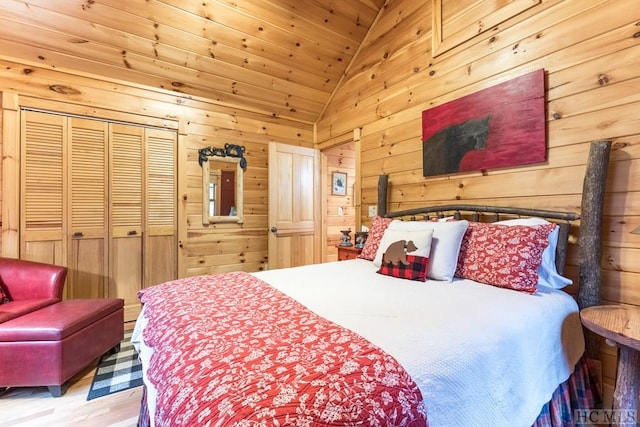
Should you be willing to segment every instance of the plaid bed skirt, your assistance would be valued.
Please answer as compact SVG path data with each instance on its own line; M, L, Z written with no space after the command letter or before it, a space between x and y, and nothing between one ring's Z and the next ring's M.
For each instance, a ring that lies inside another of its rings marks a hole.
M601 407L602 399L601 386L596 375L595 362L584 354L576 366L573 374L555 390L550 401L544 405L541 412L533 426L534 427L570 427L579 426L574 421L573 414L573 410L578 409L593 409Z
M550 401L544 405L541 412L532 427L572 427L576 426L573 420L573 410L578 409L592 409L600 407L602 400L601 388L596 373L595 362L584 354L576 366L573 374L555 390ZM150 427L150 416L146 402L146 387L143 387L143 391L138 423L138 427Z

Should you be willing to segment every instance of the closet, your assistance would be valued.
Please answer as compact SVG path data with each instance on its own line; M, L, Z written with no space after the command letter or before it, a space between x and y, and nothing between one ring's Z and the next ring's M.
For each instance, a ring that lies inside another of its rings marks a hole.
M177 136L176 131L24 109L21 113L21 203L20 246L21 258L55 263L69 268L65 292L65 298L119 297L125 299L125 321L134 320L139 311L138 289L177 278L176 169L176 154Z

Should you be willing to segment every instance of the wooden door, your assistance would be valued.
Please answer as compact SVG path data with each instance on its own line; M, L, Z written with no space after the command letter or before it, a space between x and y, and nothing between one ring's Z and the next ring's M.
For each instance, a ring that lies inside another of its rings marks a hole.
M127 321L134 320L139 312L138 290L143 287L175 279L177 275L176 163L177 151L177 132L169 130L156 129L26 110L22 112L21 147L21 179L20 258L68 266L69 270L65 292L67 298L119 297L125 300L125 317Z
M321 251L320 185L319 150L271 142L269 146L269 240L269 268L273 269L297 266L321 262Z
M142 255L143 245L142 240L143 200L143 150L144 128L119 124L110 124L110 222L110 252L109 261L110 273L109 296L125 299L125 321L134 321L140 310L140 304L137 298L137 292L142 288L143 274Z
M65 141L68 136L68 122L64 116L24 110L21 113L21 178L20 257L24 259L66 266L66 244L65 240L66 230L66 179L67 157L65 151Z
M68 194L70 223L68 237L69 246L67 286L67 298L99 298L107 296L108 260L107 203L107 193L108 123L103 121L77 118L70 118L70 141L69 148L70 166L68 170L69 190Z
M159 129L145 129L146 150L145 163L145 213L144 252L143 256L144 270L143 286L150 286L172 280L177 278L177 197L176 180L177 172L176 163L177 141L177 132Z

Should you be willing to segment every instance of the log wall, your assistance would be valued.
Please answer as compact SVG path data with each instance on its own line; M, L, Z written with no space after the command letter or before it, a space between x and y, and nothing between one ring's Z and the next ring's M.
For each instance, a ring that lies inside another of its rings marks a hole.
M579 211L583 179L590 141L610 138L613 142L603 213L602 299L604 303L640 305L640 236L628 233L640 224L640 34L640 11L636 0L542 0L539 4L437 56L432 55L432 1L391 0L367 39L318 125L318 143L327 144L361 127L361 208L358 213L363 224L369 224L368 205L376 205L378 174L389 174L390 192L389 210L407 209L422 205L445 204L454 202L505 205ZM429 108L541 68L546 75L548 159L545 163L514 168L427 178L422 177L421 112ZM602 344L603 373L609 396L615 375L615 349ZM570 249L566 274L576 282L569 291L577 290L577 247L574 243Z

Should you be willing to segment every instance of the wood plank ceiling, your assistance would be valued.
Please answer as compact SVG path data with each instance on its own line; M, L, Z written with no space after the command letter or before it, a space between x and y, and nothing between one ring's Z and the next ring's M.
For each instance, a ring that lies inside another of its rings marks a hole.
M21 0L0 0L0 59L101 76L113 81L121 81L173 91L184 95L212 99L220 103L308 123L318 120L350 63L387 0Z

